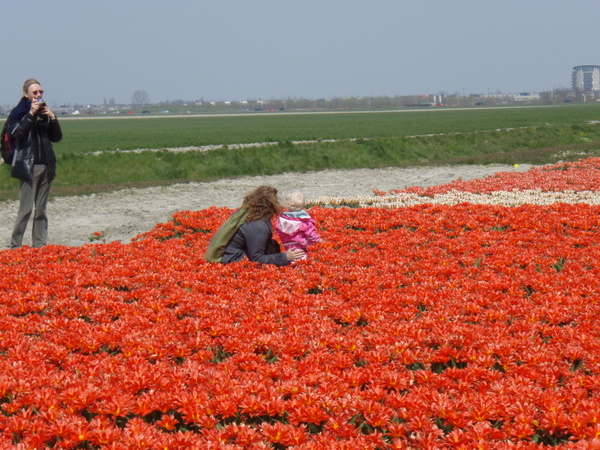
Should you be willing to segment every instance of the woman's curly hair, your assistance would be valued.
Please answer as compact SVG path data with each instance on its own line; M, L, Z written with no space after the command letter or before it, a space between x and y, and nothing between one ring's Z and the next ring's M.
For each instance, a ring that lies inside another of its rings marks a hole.
M277 194L277 189L270 186L261 186L244 196L243 205L248 211L247 222L258 220L264 220L272 218L274 215L278 215L283 211L283 207L280 205Z

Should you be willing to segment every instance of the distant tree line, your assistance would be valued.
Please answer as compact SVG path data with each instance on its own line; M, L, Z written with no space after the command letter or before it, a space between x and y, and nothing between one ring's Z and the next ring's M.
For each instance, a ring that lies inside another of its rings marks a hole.
M202 98L195 100L166 100L151 104L148 90L138 89L134 91L129 104L118 104L113 97L105 98L102 105L85 105L81 104L63 105L53 105L57 113L64 114L80 113L85 114L128 112L180 112L193 113L231 111L337 110L382 110L412 107L434 107L438 106L455 107L510 104L514 103L541 104L554 104L564 102L582 102L597 101L600 97L600 93L579 93L569 89L563 88L537 93L528 93L504 94L499 92L484 94L466 94L440 92L436 94L391 96L334 97L330 98L286 98L252 99L233 101L212 101ZM7 114L13 106L10 105L0 106L0 114Z

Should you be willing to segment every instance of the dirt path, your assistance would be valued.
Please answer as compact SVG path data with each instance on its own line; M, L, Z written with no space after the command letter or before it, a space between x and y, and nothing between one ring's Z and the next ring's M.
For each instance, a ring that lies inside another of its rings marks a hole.
M313 172L304 174L292 173L270 176L250 177L140 189L127 189L121 191L84 196L52 198L48 206L49 226L49 244L57 245L76 246L90 242L90 237L93 233L102 231L106 232L106 241L119 241L126 243L139 234L151 230L156 224L169 221L174 213L181 210L198 210L213 206L237 207L246 193L257 186L266 184L276 187L282 195L293 190L302 190L310 201L322 196L343 197L371 195L374 189L385 191L413 186L432 186L449 182L458 178L465 180L480 178L499 172L516 170L512 165L489 165L479 166L464 165L454 166L348 170ZM8 247L13 224L18 208L18 201L0 202L0 248ZM25 236L24 245L31 245L30 225ZM529 166L521 165L518 171L527 171Z

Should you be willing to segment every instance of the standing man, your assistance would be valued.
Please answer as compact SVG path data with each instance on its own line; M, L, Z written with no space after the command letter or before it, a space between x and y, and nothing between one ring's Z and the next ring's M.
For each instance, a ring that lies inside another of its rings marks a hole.
M20 204L12 235L10 248L21 248L23 238L30 216L34 211L32 230L32 247L41 247L47 244L48 224L46 209L51 183L55 176L56 170L56 158L51 142L59 142L62 137L62 132L56 116L42 98L44 92L39 82L34 79L28 79L23 86L23 96L20 101L11 112L8 119L10 136L16 141L11 172L11 176L20 179Z

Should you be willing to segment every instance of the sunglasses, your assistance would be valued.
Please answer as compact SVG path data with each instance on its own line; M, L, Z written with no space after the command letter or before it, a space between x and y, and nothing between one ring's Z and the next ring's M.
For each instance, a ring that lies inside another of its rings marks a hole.
M44 91L42 90L38 90L36 91L32 91L33 96L34 95L39 95L37 94L43 95L44 93Z

